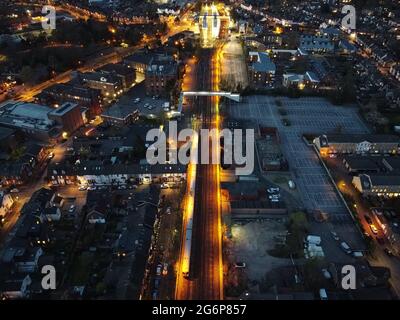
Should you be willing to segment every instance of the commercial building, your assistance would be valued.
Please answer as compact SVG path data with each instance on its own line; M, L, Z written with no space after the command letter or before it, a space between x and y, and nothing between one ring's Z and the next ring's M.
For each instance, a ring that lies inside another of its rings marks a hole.
M306 88L313 89L317 89L319 86L320 82L319 78L315 73L311 71L308 71L304 74L297 74L291 73L283 74L283 81L282 83L284 87L291 88L297 88L302 89Z
M145 78L146 94L153 96L163 96L165 97L169 95L170 91L175 85L177 80L178 74L178 70L176 62L172 58L168 57L162 58L159 57L158 59L154 59L151 63L147 68L145 74Z
M72 102L76 103L82 107L87 108L89 112L88 116L91 118L101 113L102 107L102 101L101 90L89 88L77 83L73 83L72 81L68 83L55 84L45 89L36 97L40 103L43 103L47 105L60 105L66 102Z
M75 131L82 126L83 126L84 122L83 120L80 106L74 103L67 102L60 106L60 107L53 110L48 114L49 119L54 120L58 125L62 126L64 132L71 133Z
M83 83L90 88L95 89L101 90L101 93L104 99L110 101L120 96L123 92L123 85L120 77L114 74L107 74L100 72L90 72L86 73L80 74L80 77Z
M321 155L336 154L399 154L400 138L394 135L376 134L341 134L339 135L322 135L314 139L313 143L319 151Z
M124 90L127 90L132 87L132 86L135 82L136 76L135 69L129 65L124 64L120 63L115 63L117 64L108 64L104 66L97 70L105 74L109 74L114 75L119 78L121 79L122 86Z
M382 196L391 197L396 197L400 196L400 175L392 175L370 174L360 174L360 175L353 177L352 183L359 192L364 196L373 196L384 197Z
M53 120L49 118L49 114L53 109L49 107L37 104L13 101L9 101L0 105L0 125L3 126L20 130L33 139L36 139L51 143L54 143L61 138L62 127Z
M125 58L124 61L125 64L131 66L136 72L136 77L140 76L141 73L142 77L152 61L154 57L153 55L147 52L138 52Z
M343 163L350 173L376 173L382 171L381 158L379 157L357 156L348 156L343 158Z
M257 87L265 87L272 86L274 82L275 77L276 67L269 57L267 53L263 52L249 52L249 61L250 59L249 68L249 79L252 86Z
M78 164L70 165L66 163L62 163L57 165L53 165L48 168L48 176L54 185L62 185L68 183L78 183L82 185L124 185L130 182L148 183L162 181L180 181L186 178L186 166L178 164L153 165L145 164L105 164L100 161L83 161Z
M313 53L324 53L329 52L329 53L334 51L334 44L331 40L330 36L320 34L322 35L303 35L300 37L300 41L299 48L302 52Z

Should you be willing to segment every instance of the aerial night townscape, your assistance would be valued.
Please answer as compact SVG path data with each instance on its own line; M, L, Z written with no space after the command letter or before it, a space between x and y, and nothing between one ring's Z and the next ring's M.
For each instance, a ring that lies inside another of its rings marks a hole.
M243 314L249 300L398 300L400 296L400 2L393 0L70 0L1 0L0 11L0 300L148 300L160 307L152 313L163 313L161 301L223 300L230 304L201 309L206 314Z

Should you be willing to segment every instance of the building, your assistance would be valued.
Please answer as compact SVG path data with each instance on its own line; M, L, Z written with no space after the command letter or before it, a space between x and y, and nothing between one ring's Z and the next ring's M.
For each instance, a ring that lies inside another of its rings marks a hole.
M364 196L376 196L381 197L385 196L390 197L398 197L400 194L400 175L391 175L369 174L360 174L360 175L353 177L352 183L359 192Z
M146 95L145 88L145 83L141 82L133 87L117 102L113 104L102 113L101 116L104 122L111 125L120 126L125 126L133 123L139 120L140 117L150 119L155 119L160 117L161 115L170 111L169 107L169 103L166 98L158 97L150 97Z
M11 195L9 194L7 194L3 191L1 191L0 194L0 216L4 217L7 213L12 207L14 203L14 201Z
M138 52L125 58L124 61L125 64L130 66L135 70L136 74L136 78L143 77L147 69L151 63L154 57L155 56L147 52Z
M263 52L249 52L249 61L250 59L249 68L249 79L252 86L257 87L270 87L273 85L275 77L276 67L269 57L267 53Z
M33 170L31 166L26 163L17 163L5 162L0 164L0 181L2 186L20 185L25 183L32 175Z
M60 107L53 110L48 114L49 119L53 120L59 125L63 128L63 132L72 133L82 126L84 125L84 121L82 117L81 109L79 105L75 103L67 102L60 106Z
M111 74L121 79L122 86L125 91L132 87L135 83L136 77L135 69L128 64L117 63L115 64L108 64L98 69L98 71L99 71L105 74Z
M14 264L18 272L27 273L32 273L36 271L37 271L39 258L43 253L43 251L41 247L30 247L22 249L18 253L18 254L13 257Z
M379 163L380 158L379 156L377 160L376 157L360 156L347 156L349 157L344 157L343 162L343 163L350 173L356 174L359 173L376 173L381 171L381 166Z
M32 280L28 274L18 274L10 276L0 284L0 291L1 295L7 299L19 299L26 298L29 293L29 288L32 282Z
M398 157L385 157L382 159L382 163L388 172L396 173L400 173L400 158Z
M147 68L145 72L145 81L146 93L147 95L168 97L171 90L175 87L178 76L178 70L176 62L170 57L160 57L153 60Z
M14 148L18 145L18 140L16 130L14 129L4 127L0 127L0 148L4 150L10 150Z
M334 74L331 70L332 70L332 68L328 61L323 57L318 57L312 56L309 60L310 67L310 71L312 71L316 76L318 80L322 85L327 86L334 85L337 83L336 78Z
M49 118L49 114L53 109L49 107L31 103L13 101L9 101L0 105L0 125L6 127L20 130L32 139L36 139L48 142L53 143L61 139L61 135L62 127L53 120Z
M341 50L344 54L352 54L356 53L357 49L355 46L348 41L346 40L342 40L339 42L339 46Z
M301 90L305 88L312 89L317 89L319 86L320 82L319 78L315 73L311 71L308 71L304 74L297 74L291 73L283 74L283 79L282 83L284 87L289 88L297 88L301 89Z
M72 102L76 103L82 107L87 108L89 112L88 117L91 118L101 113L102 107L102 101L101 90L85 87L77 83L70 82L66 83L55 84L45 89L36 97L40 103L43 103L49 105L60 105L66 102Z
M364 134L341 134L337 135L322 135L314 139L313 143L319 151L321 155L325 156L329 154L396 154L400 152L399 148L400 138L394 135Z
M214 4L210 5L206 4L202 5L200 14L199 15L199 22L201 45L203 47L211 47L213 44L215 39L219 37L221 22L217 7Z
M131 124L139 120L139 111L138 106L132 103L125 104L118 102L106 109L101 115L102 120L107 124L111 125L120 126L126 126Z
M330 53L334 51L334 44L331 40L330 36L322 34L318 35L303 35L300 37L300 41L299 48L302 52L313 53Z
M130 182L150 183L160 181L180 181L186 178L186 166L177 164L154 165L144 164L104 164L100 161L89 161L72 165L64 164L54 165L48 168L48 175L54 185L62 185L68 183L78 183L82 185L124 185Z
M102 95L105 100L109 101L114 100L118 97L123 93L123 85L120 77L114 74L107 74L100 72L90 72L86 73L80 74L80 77L83 83L90 88L100 90Z
M393 64L390 68L390 74L394 77L399 81L400 81L400 64Z

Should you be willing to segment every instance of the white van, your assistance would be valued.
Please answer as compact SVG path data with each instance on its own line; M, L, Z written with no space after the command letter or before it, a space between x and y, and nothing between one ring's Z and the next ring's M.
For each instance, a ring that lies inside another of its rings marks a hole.
M348 254L351 254L352 252L351 248L350 247L346 242L342 242L340 245L341 249Z
M326 290L323 288L322 287L319 291L320 299L323 300L328 300L328 298Z

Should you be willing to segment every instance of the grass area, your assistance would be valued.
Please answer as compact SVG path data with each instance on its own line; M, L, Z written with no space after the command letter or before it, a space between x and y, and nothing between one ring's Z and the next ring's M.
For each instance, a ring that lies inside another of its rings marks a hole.
M287 177L283 176L276 176L278 177L274 177L272 180L274 183L279 184L284 184L288 182L288 181Z
M306 214L300 211L291 213L287 228L288 228L288 232L285 243L276 245L274 249L267 251L272 256L284 258L289 258L291 255L296 258L301 258L304 256L303 249L303 241L307 233L308 224Z

